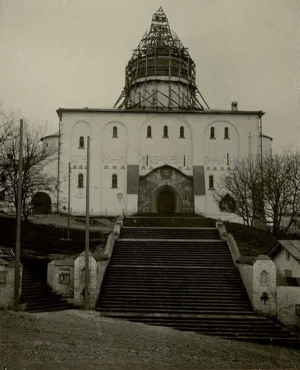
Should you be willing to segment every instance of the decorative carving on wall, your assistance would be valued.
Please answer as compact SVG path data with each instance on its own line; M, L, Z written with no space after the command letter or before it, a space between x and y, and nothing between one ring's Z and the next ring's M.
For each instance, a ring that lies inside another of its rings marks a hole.
M173 171L170 167L164 167L160 169L160 174L162 179L164 180L168 180L172 177Z
M102 163L104 164L117 165L126 164L127 162L126 156L119 156L107 155L109 156L104 156L102 159Z
M140 164L144 166L155 166L153 167L161 166L167 164L173 166L177 166L181 165L188 166L190 161L190 160L189 156L185 155L150 155L148 156L144 156L140 158Z
M144 213L157 212L157 201L156 196L159 192L159 189L166 186L172 188L177 195L176 205L176 212L183 213L194 213L194 190L193 179L190 177L185 175L175 168L168 166L164 166L156 169L139 180L139 191L138 206L139 212Z
M204 164L207 165L227 165L227 155L225 154L221 156L205 156L204 159ZM230 160L229 163L230 165L232 162L232 160Z

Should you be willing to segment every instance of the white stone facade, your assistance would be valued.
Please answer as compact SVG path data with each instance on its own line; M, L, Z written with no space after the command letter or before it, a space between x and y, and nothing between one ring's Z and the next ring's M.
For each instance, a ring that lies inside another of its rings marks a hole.
M193 181L194 213L218 217L220 211L212 196L211 178L215 187L219 178L227 172L236 157L259 154L270 149L271 140L261 136L260 121L263 111L250 112L234 110L222 111L215 110L195 111L174 111L99 109L61 109L57 111L60 117L59 134L59 158L57 199L59 212L67 212L68 192L68 170L69 162L71 167L70 182L70 201L72 214L85 215L87 143L87 137L90 136L90 215L113 216L123 214L133 214L138 213L140 179L163 166L167 165ZM170 178L165 180L165 186L169 186ZM157 206L154 198L154 213Z

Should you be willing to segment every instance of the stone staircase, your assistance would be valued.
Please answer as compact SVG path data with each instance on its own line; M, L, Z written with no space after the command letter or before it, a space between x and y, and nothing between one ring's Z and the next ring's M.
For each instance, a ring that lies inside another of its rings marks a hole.
M202 334L215 335L230 339L236 339L268 343L274 343L295 344L299 343L298 337L286 329L262 316L256 315L253 311L238 271L233 262L227 243L219 238L219 234L215 228L158 227L123 227L119 238L115 245L113 254L105 276L97 306L102 315L130 320L152 325L166 326L181 330L198 332Z
M69 303L59 294L53 291L39 275L34 272L31 267L23 263L22 288L22 293L20 298L20 302L23 303L27 302L26 306L25 311L30 312L43 312L64 310L73 308L73 305Z

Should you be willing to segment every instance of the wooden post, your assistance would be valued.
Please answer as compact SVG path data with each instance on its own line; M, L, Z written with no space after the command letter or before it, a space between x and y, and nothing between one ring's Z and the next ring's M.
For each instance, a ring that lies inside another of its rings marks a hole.
M86 175L86 225L85 246L85 289L84 302L85 310L89 310L89 282L90 278L89 261L89 188L90 178L89 180L90 174L90 138L88 135L87 140L87 154Z
M20 256L21 224L22 202L22 183L23 147L23 121L21 118L20 122L19 145L19 152L18 175L18 190L16 222L16 231L15 260L15 267L14 290L14 310L17 311L19 310L19 303L20 281Z
M68 216L67 233L67 239L69 242L70 238L70 196L71 190L70 192L71 184L71 164L69 161L68 170Z

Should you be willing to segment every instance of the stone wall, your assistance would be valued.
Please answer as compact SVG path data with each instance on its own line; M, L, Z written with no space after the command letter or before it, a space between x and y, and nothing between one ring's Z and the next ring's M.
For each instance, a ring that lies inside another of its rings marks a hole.
M296 304L300 305L300 287L288 286L277 286L277 303L278 307L277 312L277 317L279 320L287 325L300 328L300 316L298 316L296 312ZM300 315L300 311L299 314Z
M276 316L277 305L276 300L276 292L277 288L276 283L276 266L270 257L262 255L255 258L245 256L241 256L237 245L232 235L227 233L225 226L222 221L218 221L216 224L219 234L222 239L227 241L234 263L238 269L245 288L253 308L256 311L267 315Z
M103 259L97 262L97 292L98 296L99 296L107 267L110 261L110 260L115 242L119 237L121 229L122 224L122 220L120 220L116 222L113 232L109 235L104 251Z
M12 309L14 304L14 291L15 271L15 261L8 262L0 258L0 309ZM22 273L22 268L20 265L20 293L21 295Z
M253 266L247 264L239 263L237 266L243 282L244 286L246 290L251 303L252 307L255 308L254 295L254 286L253 281L254 283L253 270Z
M254 309L260 313L267 314L267 315L276 316L277 307L276 298L276 293L277 289L276 282L276 266L270 257L261 255L257 257L257 259L253 266L253 305Z

